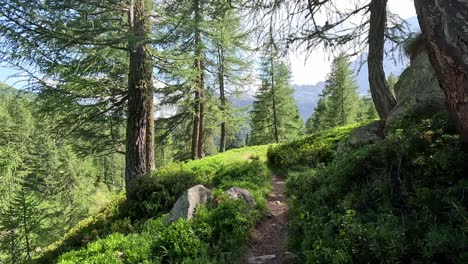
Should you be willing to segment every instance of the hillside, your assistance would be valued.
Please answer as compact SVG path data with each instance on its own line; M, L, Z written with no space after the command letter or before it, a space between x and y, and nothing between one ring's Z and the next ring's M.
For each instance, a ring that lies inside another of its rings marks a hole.
M14 95L18 94L19 91L14 88L3 83L0 83L0 96L3 95Z

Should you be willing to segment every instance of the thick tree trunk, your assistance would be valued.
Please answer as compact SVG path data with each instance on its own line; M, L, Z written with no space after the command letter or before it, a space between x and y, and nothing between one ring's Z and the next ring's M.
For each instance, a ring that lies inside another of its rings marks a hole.
M439 83L447 98L447 105L450 116L456 124L462 141L466 147L468 144L468 32L468 2L460 0L445 1L435 0L414 0L419 22L426 44L431 63L436 73Z
M151 92L148 93L147 104L148 117L147 120L147 136L146 140L147 156L147 168L148 172L151 172L155 170L155 131L154 108L154 100L153 96L152 85L151 86ZM151 75L151 80L153 79Z
M225 95L224 68L224 55L223 48L219 45L218 50L219 67L218 74L219 87L220 93L220 97L221 111L223 116L221 125L220 146L220 151L221 153L225 151L226 149L226 124L225 120L226 100Z
M368 43L369 44L368 67L369 82L371 95L377 111L381 119L386 119L387 115L396 106L396 101L390 90L388 83L387 83L383 66L385 40L384 35L387 18L387 13L386 8L388 0L372 0L370 6L370 23Z
M143 176L148 172L147 155L147 147L148 141L147 137L148 123L148 100L152 95L152 63L148 51L150 45L146 44L147 33L150 29L149 12L144 0L132 0L129 12L130 36L129 43L130 63L128 91L127 135L126 158L126 168L125 172L127 199L131 196L131 183L133 179Z
M276 104L275 85L275 76L274 71L275 71L273 55L271 58L270 64L271 62L271 81L272 101L273 120L274 138L275 143L279 143L278 127L277 110Z

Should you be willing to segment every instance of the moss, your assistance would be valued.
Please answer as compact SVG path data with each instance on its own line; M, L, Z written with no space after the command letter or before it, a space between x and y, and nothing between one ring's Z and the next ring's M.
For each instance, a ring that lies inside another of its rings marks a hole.
M403 48L406 55L412 60L418 55L422 52L426 51L423 34L419 33L414 35L405 41Z

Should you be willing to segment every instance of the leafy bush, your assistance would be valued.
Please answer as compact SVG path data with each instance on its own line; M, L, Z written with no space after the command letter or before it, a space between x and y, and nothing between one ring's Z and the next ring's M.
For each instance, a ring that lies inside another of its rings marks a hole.
M306 138L294 141L290 143L270 147L267 152L268 164L270 168L279 173L285 174L289 171L298 170L302 168L306 168L315 166L321 163L328 163L334 159L336 150L338 143L344 140L349 134L353 128L357 127L357 125L349 125L351 126L341 127L314 134Z
M148 236L140 235L130 235L126 236L121 234L116 233L109 236L105 239L98 240L88 245L86 250L72 251L65 254L59 258L58 263L63 264L73 264L77 263L90 264L104 263L108 264L117 263L154 263L149 261L149 257L151 253L151 240Z
M126 203L122 197L118 207L118 213L98 215L85 221L71 235L80 242L70 243L65 240L59 242L53 251L54 255L42 256L42 263L53 263L60 251L65 252L90 243L84 248L61 255L60 263L225 263L234 262L240 249L248 240L251 228L265 212L266 204L265 196L271 186L268 171L264 161L267 145L232 151L197 161L172 164L147 177L136 180L135 188L131 193L134 202ZM213 188L213 192L220 203L216 207L214 204L198 208L194 221L181 220L168 226L164 226L164 216L160 215L169 211L177 199L186 189L200 183ZM227 199L223 191L233 186L245 188L253 194L258 204L256 208L248 208L243 201ZM133 233L128 235L114 234L94 242L97 238L106 236L122 227L128 228L125 233ZM149 218L153 218L137 228L135 222L142 223ZM91 233L97 234L87 240L83 238ZM94 221L98 216L100 220L98 226Z
M99 237L105 236L111 233L127 233L133 230L133 228L129 221L126 209L125 197L123 196L113 202L96 214L83 220L70 230L66 234L62 239L48 246L41 255L34 260L37 263L43 263L45 264L54 263L57 257L62 253L81 247L91 241L95 240Z
M134 219L146 219L157 216L170 210L177 199L184 191L198 183L198 178L196 174L189 169L184 168L183 164L171 164L150 176L137 178L132 186L134 187L130 192L131 201L128 206L128 213Z
M316 166L302 171L289 173L287 186L290 202L290 247L300 252L307 263L457 263L468 263L468 229L467 204L463 194L466 192L468 169L466 162L468 156L461 151L458 137L446 133L443 123L436 120L426 120L390 131L383 142L362 147L339 156L327 165Z

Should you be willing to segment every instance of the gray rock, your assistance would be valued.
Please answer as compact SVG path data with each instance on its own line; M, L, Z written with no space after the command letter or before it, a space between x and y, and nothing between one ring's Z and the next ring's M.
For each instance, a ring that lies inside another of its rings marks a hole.
M378 141L382 140L382 131L383 131L382 127L378 121L375 121L369 124L356 128L352 131L348 140L348 144L353 147L356 147L364 145L370 143L374 143Z
M426 51L422 50L412 58L410 66L402 73L398 81L395 85L395 93L397 101L397 105L395 107L389 114L387 118L387 125L390 125L401 118L410 115L415 115L423 117L429 117L433 114L446 111L445 104L446 101L445 96L439 85L433 69L431 65Z
M284 253L284 258L287 262L291 263L295 263L299 261L300 258L295 254L291 252L288 251Z
M197 205L204 204L211 200L212 196L211 191L202 185L197 185L193 187L184 192L184 193L176 202L171 210L167 216L165 223L168 225L174 222L179 219L192 219L194 214L195 209Z
M377 142L383 140L383 130L382 126L379 121L376 121L360 127L355 128L351 133L347 141L338 145L338 153L342 153L347 151L352 148L359 147L368 144Z
M256 203L253 197L250 193L250 192L242 188L237 187L233 187L229 189L226 192L227 195L234 199L242 199L249 205L253 207L257 206L256 205Z
M248 263L251 264L261 264L266 263L271 260L275 259L277 257L274 255L266 255L262 256L252 257L248 258Z

